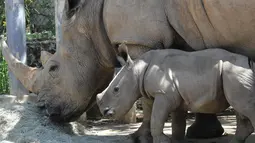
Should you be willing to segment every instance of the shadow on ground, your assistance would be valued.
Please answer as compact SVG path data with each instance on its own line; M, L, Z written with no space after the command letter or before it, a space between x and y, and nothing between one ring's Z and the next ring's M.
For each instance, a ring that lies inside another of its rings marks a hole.
M68 124L61 125L50 122L40 109L36 108L34 104L27 102L23 104L18 103L8 104L2 100L0 100L0 143L8 142L23 143L61 143L127 143L131 143L132 141L128 135L134 132L142 123L130 124L118 124L115 122L107 120L95 121L89 121L85 124L81 124L77 122L73 122ZM236 125L235 116L224 116L219 118L222 123L225 130L229 135L219 138L204 140L186 140L187 143L226 143L232 138L235 131ZM169 121L165 126L164 132L169 135L171 135L171 124ZM249 137L246 143L255 143L255 134L254 136ZM194 122L194 119L188 119L187 122L188 126Z

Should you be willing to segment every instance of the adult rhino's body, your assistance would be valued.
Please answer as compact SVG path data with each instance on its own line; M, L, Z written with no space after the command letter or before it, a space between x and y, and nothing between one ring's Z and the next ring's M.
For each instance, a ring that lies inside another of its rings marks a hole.
M255 1L249 0L244 1L236 0L194 0L190 1L186 0L113 0L66 0L63 17L63 39L60 47L54 55L46 61L43 69L34 69L23 66L13 66L18 62L11 57L9 51L5 49L4 54L11 69L15 74L29 90L39 93L40 100L45 104L49 114L52 119L64 121L69 121L74 119L84 112L94 101L96 94L103 90L111 80L116 62L116 55L114 47L125 40L128 45L131 57L135 58L154 47L161 48L170 48L173 44L185 50L189 49L198 50L216 47L233 47L229 50L254 58L255 54L255 9ZM138 136L148 135L147 128L149 128L148 119L146 112L147 108L151 108L147 101L144 107L144 123L137 133ZM195 124L198 125L203 122L201 120ZM206 137L210 137L205 130ZM213 124L213 120L208 124Z

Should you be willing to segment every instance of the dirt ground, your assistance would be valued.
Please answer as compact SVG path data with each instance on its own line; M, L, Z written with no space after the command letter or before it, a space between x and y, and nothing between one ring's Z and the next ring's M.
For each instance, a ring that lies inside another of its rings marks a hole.
M74 122L63 125L55 124L49 121L47 116L46 118L43 113L40 109L36 108L34 104L30 102L20 103L14 102L12 95L3 97L0 97L0 143L8 143L12 142L19 143L82 143L131 143L132 141L128 135L136 130L140 125L140 123L132 124L119 124L107 120L95 121L89 121L86 123L82 123ZM185 140L189 143L226 143L232 138L235 131L236 125L235 116L224 116L219 118L225 130L229 135L219 138L212 139L208 140ZM171 123L166 123L164 131L167 134L171 135ZM255 143L255 136L248 137L247 143ZM191 125L194 120L189 118L187 121L188 125Z

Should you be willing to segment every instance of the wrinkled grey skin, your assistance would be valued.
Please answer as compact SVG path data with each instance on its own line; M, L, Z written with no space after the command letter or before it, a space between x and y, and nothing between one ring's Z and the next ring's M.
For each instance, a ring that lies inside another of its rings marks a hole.
M163 132L164 124L168 117L169 113L173 113L173 128L173 138L179 140L184 139L186 123L186 119L183 115L187 110L199 113L216 113L221 112L226 109L231 105L238 113L237 117L238 121L236 135L229 143L244 143L246 138L254 131L255 123L255 117L254 112L255 108L254 85L255 79L253 66L253 62L250 62L247 57L229 52L221 49L211 49L195 52L187 52L171 49L165 50L156 50L150 51L144 54L133 62L128 55L126 64L103 92L97 95L97 102L102 113L106 116L110 116L114 118L119 118L125 115L139 97L154 98L153 107L151 111L151 133L153 137L153 143L171 142L171 139L166 136Z
M31 73L32 83L27 88L36 93L39 93L39 100L46 108L51 118L58 121L63 121L67 122L75 119L85 111L94 103L95 96L105 88L111 80L116 62L116 54L113 47L125 41L129 48L131 57L135 58L154 47L161 48L170 48L174 45L184 50L199 50L207 48L230 46L230 50L254 58L255 30L255 18L254 13L255 1L249 0L245 1L223 0L194 0L190 1L184 0L133 0L129 1L125 0L66 0L66 5L64 9L62 30L63 32L63 38L60 47L57 51L45 64L43 69L32 69L20 70L16 67L11 69L17 71L16 75L21 80L27 73ZM138 131L136 136L143 136L148 134L150 115L145 114L142 126ZM145 99L143 107L145 111L150 109L151 101ZM7 61L10 65L11 61ZM198 128L196 132L200 132ZM26 84L24 79L23 84ZM26 71L26 73L21 72Z

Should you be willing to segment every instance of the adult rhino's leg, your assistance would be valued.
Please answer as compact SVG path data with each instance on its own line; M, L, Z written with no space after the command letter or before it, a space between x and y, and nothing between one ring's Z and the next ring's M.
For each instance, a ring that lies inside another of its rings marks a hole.
M142 143L148 143L152 142L152 138L150 130L150 124L152 109L153 104L153 100L149 99L143 97L142 99L141 97L142 102L143 112L143 121L141 126L140 127L135 133L131 134L132 139L133 137L134 142L139 143L139 142Z
M189 138L208 138L221 137L224 132L224 130L220 123L215 114L207 114L197 113L195 118L195 122L188 128L186 136Z
M90 109L88 110L86 114L87 114L87 119L95 120L99 120L103 117L101 113L97 104L95 105Z
M125 123L136 123L136 104L134 104L127 114L119 120L122 122Z
M186 118L187 112L181 109L179 109L177 110L171 114L172 118L172 138L179 141L184 139L185 135L186 125Z

